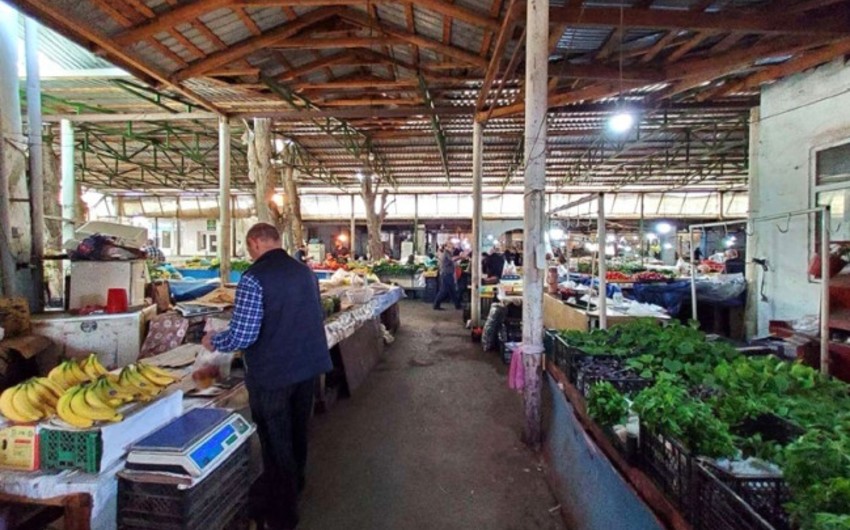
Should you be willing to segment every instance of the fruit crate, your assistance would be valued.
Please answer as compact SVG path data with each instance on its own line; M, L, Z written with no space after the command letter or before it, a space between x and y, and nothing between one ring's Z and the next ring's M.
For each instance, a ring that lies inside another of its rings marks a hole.
M715 465L708 460L704 466L721 482L739 497L774 529L779 530L789 530L791 526L790 518L783 506L791 500L791 493L787 483L781 475L740 475Z
M249 443L244 443L228 459L199 483L188 489L179 489L176 485L132 481L124 476L119 476L118 493L118 512L117 517L119 530L228 530L247 526L247 511L250 476L249 469Z
M641 422L640 429L638 456L639 465L668 496L683 514L686 518L690 516L691 496L691 483L695 461L689 451L677 441L662 434L653 432Z
M714 530L718 529L739 530L771 530L775 527L762 517L741 497L731 488L722 481L707 467L697 462L693 468L690 517L694 530Z
M65 469L78 469L88 473L96 473L100 471L101 458L103 449L100 430L80 431L71 431L43 428L40 432L40 453L41 469L45 471L53 471Z
M626 366L623 358L619 357L607 356L588 356L577 363L576 387L586 399L593 385L600 382L609 382L620 392L625 395L632 395L652 385L653 381L639 376L631 369Z

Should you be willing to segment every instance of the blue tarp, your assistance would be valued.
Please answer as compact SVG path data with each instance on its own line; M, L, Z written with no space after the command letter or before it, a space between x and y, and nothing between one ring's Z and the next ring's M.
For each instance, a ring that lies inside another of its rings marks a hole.
M677 315L681 308L682 303L686 300L690 300L690 280L676 281L668 283L635 283L633 287L634 298L641 303L649 303L657 305L666 309L671 316Z
M209 279L207 280L169 280L169 286L170 292L175 301L180 302L193 300L203 296L214 290L221 285L220 279Z

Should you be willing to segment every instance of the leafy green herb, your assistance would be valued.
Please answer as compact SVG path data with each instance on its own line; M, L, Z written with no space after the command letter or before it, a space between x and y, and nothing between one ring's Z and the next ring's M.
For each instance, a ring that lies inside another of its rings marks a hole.
M587 409L590 416L599 424L605 426L612 426L623 423L627 417L629 408L625 397L609 382L605 381L594 384L591 388L588 397Z

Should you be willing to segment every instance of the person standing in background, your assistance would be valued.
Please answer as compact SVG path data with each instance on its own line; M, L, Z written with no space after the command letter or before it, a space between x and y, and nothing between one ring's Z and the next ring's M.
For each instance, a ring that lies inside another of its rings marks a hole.
M459 293L457 289L455 273L456 262L460 260L463 255L454 256L454 247L452 243L447 243L444 247L439 255L439 290L433 306L433 310L442 310L441 303L449 298L454 304L456 309L462 309Z
M227 330L218 334L208 333L201 342L207 350L226 352L244 350L247 387L252 418L256 424L263 457L263 474L252 489L252 499L258 505L253 517L260 522L258 528L288 530L298 525L297 507L298 495L304 486L307 454L307 430L313 407L313 399L317 376L333 369L327 343L318 282L314 273L282 250L279 231L269 223L257 223L246 234L246 245L253 263L243 275L237 287L233 317Z
M147 260L156 264L164 263L166 260L164 254L160 248L158 247L153 239L148 239L146 246L142 249L145 253Z

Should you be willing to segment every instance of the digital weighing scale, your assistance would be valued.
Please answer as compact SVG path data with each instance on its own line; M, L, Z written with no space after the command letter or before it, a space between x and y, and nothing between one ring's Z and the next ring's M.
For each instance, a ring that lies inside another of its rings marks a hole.
M247 440L256 428L238 414L228 410L217 408L196 408L173 420L133 445L130 449L127 459L126 468L131 470L174 473L194 477L201 477L214 469Z

